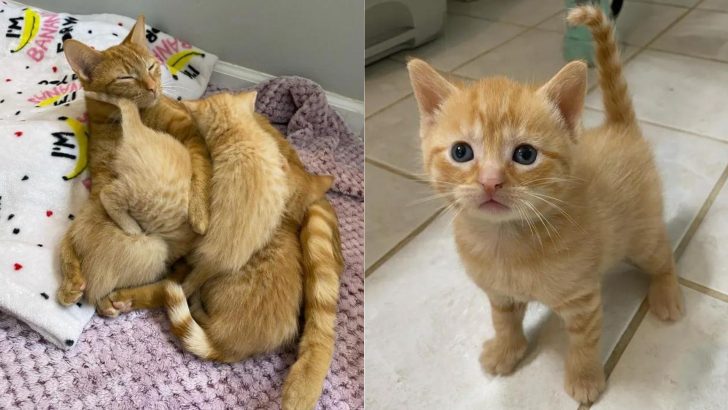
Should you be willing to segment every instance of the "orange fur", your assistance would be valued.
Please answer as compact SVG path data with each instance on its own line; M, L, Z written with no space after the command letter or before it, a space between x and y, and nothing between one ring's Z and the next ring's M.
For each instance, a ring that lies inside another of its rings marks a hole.
M600 275L623 259L630 260L652 276L649 297L652 312L662 319L677 320L683 308L671 250L663 220L660 180L648 147L638 127L618 60L612 29L599 9L582 6L570 12L569 21L588 23L595 33L597 58L608 116L604 126L583 132L580 121L586 87L586 65L578 61L568 64L542 87L525 86L503 78L487 78L463 88L451 84L421 60L410 61L408 67L420 110L422 146L425 167L435 188L449 199L455 212L454 231L458 251L469 275L489 296L496 337L485 343L480 361L486 371L502 375L513 371L525 353L527 344L521 324L527 302L537 300L549 306L564 320L569 337L565 387L570 395L582 403L594 402L606 386L599 354L602 315ZM471 160L455 161L452 148L466 142L473 152ZM517 150L530 145L536 152L534 163L517 162Z
M265 119L253 112L255 93L239 94L218 94L201 101L186 103L208 143L214 164L214 175L212 180L210 228L191 257L194 268L181 282L171 279L138 288L120 290L109 295L114 304L127 309L166 306L175 333L185 349L202 358L230 362L241 360L256 354L273 350L292 341L299 332L299 313L303 302L305 322L299 350L299 358L292 368L284 386L282 408L287 409L309 409L315 407L333 354L335 317L338 300L339 278L343 266L336 215L324 196L333 178L307 174L294 149Z
M159 279L173 259L186 252L195 236L168 240L154 236L126 234L110 219L100 201L101 192L115 179L112 167L122 133L118 109L113 105L99 101L87 99L90 135L88 155L90 171L93 183L89 201L68 230L61 249L62 283L57 295L60 304L72 304L84 295L90 303L97 304L110 292L118 287L136 286ZM140 16L127 38L120 44L103 51L96 51L75 40L69 40L64 43L64 49L70 65L78 75L85 89L131 100L142 109L141 117L147 127L168 133L181 142L189 152L192 170L188 215L194 232L202 233L206 230L208 221L208 188L210 176L210 164L206 146L187 112L181 104L161 94L161 70L146 46L144 19Z

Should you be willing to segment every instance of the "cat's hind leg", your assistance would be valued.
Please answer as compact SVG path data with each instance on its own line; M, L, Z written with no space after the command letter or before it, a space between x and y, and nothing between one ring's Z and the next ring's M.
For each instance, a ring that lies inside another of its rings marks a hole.
M147 285L136 287L119 289L112 292L100 301L97 309L102 316L115 317L121 313L125 313L133 310L150 309L160 308L164 306L166 296L165 287L169 281L181 283L188 274L190 269L188 265L183 261L178 261L172 266L170 274L162 280Z
M56 295L59 303L66 306L76 303L81 299L84 290L86 286L86 282L82 274L79 259L72 242L71 228L67 231L62 240L60 249L61 269L62 275L61 284Z
M674 321L679 319L684 313L684 306L681 291L676 272L672 249L665 229L660 220L654 229L645 231L649 234L642 235L631 248L630 261L650 275L651 282L649 287L648 296L649 307L653 314L662 320Z
M143 233L142 229L134 218L129 215L129 201L128 193L122 184L116 180L111 183L106 185L100 193L100 200L110 218L125 232L130 235L138 235Z
M480 358L481 365L487 373L503 375L511 373L526 353L528 343L523 331L522 324L526 308L526 304L511 299L488 291L491 308L492 319L495 330L495 338L485 341Z
M148 309L154 309L163 307L165 300L165 286L171 280L167 279L163 280L143 286L115 290L102 299L97 305L97 310L101 316L116 317L121 313L125 313L133 310Z

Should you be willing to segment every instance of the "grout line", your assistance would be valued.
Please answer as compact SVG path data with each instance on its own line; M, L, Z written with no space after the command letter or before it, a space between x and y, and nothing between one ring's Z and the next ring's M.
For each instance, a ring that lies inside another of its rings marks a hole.
M683 13L679 16L671 23L666 27L655 35L652 39L642 46L631 56L622 61L622 65L623 69L627 64L633 60L644 51L649 48L652 44L664 34L671 29L692 11L701 2L699 2L690 8L686 8ZM587 94L599 87L599 81L598 81L587 90Z
M385 170L389 172L421 184L428 184L428 182L414 175L387 164L371 158L366 156L365 162Z
M691 280L680 277L679 280L680 284L698 292L722 301L728 303L728 295L722 292L709 288Z
M645 296L637 311L630 321L627 327L620 337L615 347L610 354L604 366L605 376L607 380L608 380L621 357L634 336L642 321L646 315L648 310L648 306L647 297Z
M449 11L447 11L446 14L449 15L461 17L466 17L486 21L493 23L507 24L523 28L531 28L536 26L531 26L521 23L503 20L494 19L486 17L480 16L476 16L465 13ZM536 24L541 24L540 22Z
M563 12L563 10L559 10L558 12L550 15L546 18L539 21L532 26L528 27L524 30L513 37L491 48L484 52L479 54L455 67L448 72L455 74L455 70L456 71L468 64L483 56L488 53L509 43L522 36L534 30L542 30L537 28L538 25L542 24L546 21L559 14Z
M630 2L637 3L652 4L650 5L667 6L677 8L688 9L693 7L694 6L689 6L674 4L672 4L661 2L646 0L630 0Z
M409 91L408 94L400 98L389 104L388 104L374 112L368 115L366 115L365 120L367 120L378 114L379 114L395 105L413 95L413 91Z
M649 47L649 50L661 53L675 55L685 57L702 60L712 62L724 64L728 64L728 60L723 60L715 58L702 56L692 55L685 53L676 51L668 50L656 47Z
M679 244L674 252L676 262L683 254L688 244L703 221L706 215L728 179L728 166L726 166L723 172L715 184L713 188L703 204L697 215L696 215L688 229L683 236Z
M610 354L605 364L605 375L608 382L610 376L646 315L647 309L647 296L645 296L638 310L633 317ZM716 198L718 193L725 184L728 174L728 166L727 166L703 204L703 205L678 245L674 252L676 262L682 255L688 243L692 238ZM701 0L688 9L629 58L622 63L623 67L639 55L650 46L659 38L682 20L704 0Z
M682 133L692 136L704 139L723 144L728 144L728 140L723 139L716 137L685 129L683 129L673 126L661 123L651 120L638 118L638 122L647 124L665 129ZM605 114L604 110L602 109L595 108L585 105L584 110L588 110L597 113L601 114Z
M724 14L728 14L728 11L724 10L708 8L696 8L696 10L702 11L704 12L708 12Z
M639 308L620 337L617 343L607 359L604 366L606 378L608 381L610 376L646 315L648 308L647 296L645 296ZM682 255L687 245L694 235L714 201L720 191L728 178L728 165L726 167L703 204L701 208L673 253L676 263ZM710 296L714 296L718 294L717 298L723 300L720 296L728 296L679 277L680 284L690 284L687 286Z
M367 278L386 262L432 223L436 218L442 214L445 208L443 207L436 211L421 224L412 231L381 257L368 268L365 271L365 279Z

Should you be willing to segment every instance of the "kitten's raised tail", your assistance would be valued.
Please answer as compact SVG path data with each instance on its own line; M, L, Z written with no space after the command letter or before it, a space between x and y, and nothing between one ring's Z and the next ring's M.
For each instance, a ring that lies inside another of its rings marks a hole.
M340 276L344 266L337 220L335 211L326 199L322 198L315 202L308 208L300 236L303 254L304 274L304 314L305 322L299 347L298 358L291 368L283 386L282 410L313 409L320 397L324 381L329 369L334 350L336 317L339 294Z
M184 349L204 359L221 361L222 358L202 327L195 321L191 314L189 307L183 288L178 282L168 281L165 285L165 302L167 313L171 323L172 332L176 335L183 345Z
M636 118L631 99L628 92L627 84L622 72L622 66L616 42L612 23L600 8L587 5L571 9L567 16L567 21L572 25L585 25L590 29L596 45L596 60L599 73L599 83L602 90L604 107L606 112L607 123L619 123L627 125L636 124Z

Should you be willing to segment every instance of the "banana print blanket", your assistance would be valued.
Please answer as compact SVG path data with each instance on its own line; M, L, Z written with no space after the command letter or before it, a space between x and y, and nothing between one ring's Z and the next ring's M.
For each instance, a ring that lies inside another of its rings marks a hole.
M63 41L71 37L101 50L121 42L135 22L132 18L108 14L98 15L72 15L47 11L12 2L0 1L0 14L0 151L0 310L17 317L54 344L66 349L75 345L84 327L93 314L93 308L82 303L65 309L56 302L55 294L60 281L58 250L60 239L87 197L88 180L86 150L88 137L83 92L80 83L68 64L63 53ZM198 98L204 93L217 57L149 26L146 31L150 49L164 67L163 74L165 93L173 97L189 99Z

